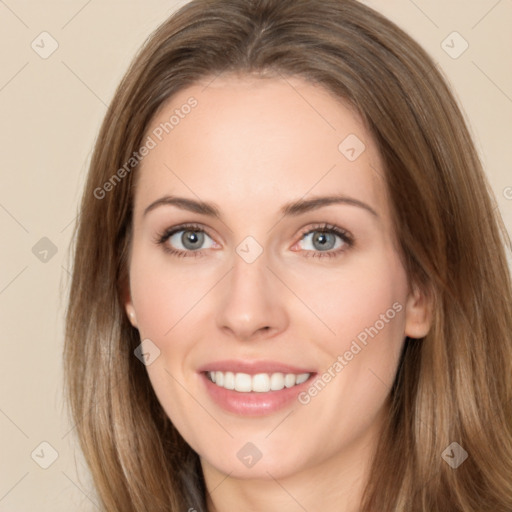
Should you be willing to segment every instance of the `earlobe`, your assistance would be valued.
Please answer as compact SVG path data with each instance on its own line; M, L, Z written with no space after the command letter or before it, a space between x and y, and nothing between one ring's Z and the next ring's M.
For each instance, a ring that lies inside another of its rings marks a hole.
M432 323L432 301L430 297L425 291L421 290L418 286L414 286L407 299L405 315L405 336L412 338L424 338L428 333Z
M133 304L131 296L130 288L126 279L121 287L121 292L120 299L124 305L127 316L130 322L133 327L138 328L137 321L136 313Z
M128 301L125 305L126 312L129 320L133 327L137 328L137 322L136 317L135 310L132 303Z

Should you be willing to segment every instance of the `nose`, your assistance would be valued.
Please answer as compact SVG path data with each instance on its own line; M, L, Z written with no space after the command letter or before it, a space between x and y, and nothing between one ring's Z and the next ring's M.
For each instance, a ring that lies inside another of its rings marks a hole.
M249 263L235 253L233 267L220 288L217 304L217 326L227 334L241 341L247 341L272 337L286 329L289 321L286 304L286 295L282 285L271 270L267 267L268 262L264 251L254 262Z

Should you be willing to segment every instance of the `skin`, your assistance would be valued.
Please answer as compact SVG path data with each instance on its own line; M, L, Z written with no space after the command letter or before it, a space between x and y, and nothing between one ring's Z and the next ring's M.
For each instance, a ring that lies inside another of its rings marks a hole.
M421 291L409 284L399 255L379 153L360 119L349 107L323 89L298 78L263 78L229 75L184 89L163 106L148 129L147 135L193 95L199 103L142 161L135 194L133 231L126 312L143 339L151 339L161 353L146 369L161 405L185 439L200 456L209 494L209 510L356 511L381 426L405 337L422 338L430 327L429 305ZM294 401L290 407L268 415L249 418L224 411L207 395L197 369L208 362L223 359L272 360L313 369L321 374L349 349L353 340L397 302L402 308L306 406ZM196 223L207 232L200 257L178 257L165 251L164 246L187 250L180 242L183 231L161 245L154 241L168 228L184 223ZM288 202L337 193L361 201L377 213L352 204L332 204L294 216L283 217L280 208ZM352 247L336 237L336 246L345 250L329 258L307 233L327 222L349 232L355 238ZM145 208L167 194L216 203L221 219L167 205L156 206L144 216ZM350 134L355 134L367 147L355 161L349 161L337 146ZM264 251L253 263L247 263L235 250L247 236L252 236ZM236 453L249 441L262 453L262 458L250 469L240 462Z

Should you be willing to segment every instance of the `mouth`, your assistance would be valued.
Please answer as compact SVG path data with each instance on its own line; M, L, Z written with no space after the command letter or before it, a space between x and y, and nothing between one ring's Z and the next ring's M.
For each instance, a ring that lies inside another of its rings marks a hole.
M199 373L204 384L206 393L210 400L224 411L240 416L261 416L273 413L292 406L296 401L299 393L309 386L316 373L310 369L272 362L236 361L232 360L211 363L199 369Z

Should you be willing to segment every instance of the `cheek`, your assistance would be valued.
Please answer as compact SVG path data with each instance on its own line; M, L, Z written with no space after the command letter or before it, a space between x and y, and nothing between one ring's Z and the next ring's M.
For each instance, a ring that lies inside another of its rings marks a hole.
M407 296L407 278L401 265L394 257L383 261L383 266L368 267L368 271L354 277L358 281L352 292L346 295L347 305L344 316L337 324L339 343L333 349L333 362L337 360L336 368L341 376L332 391L337 387L347 407L363 419L371 411L376 411L382 404L390 390L396 375L400 355L404 341L405 315L405 304Z
M340 280L322 293L318 290L315 294L317 305L324 304L323 320L335 333L317 338L316 351L323 364L315 381L299 397L299 401L311 416L323 418L327 451L336 451L345 443L355 442L359 435L371 426L381 412L394 380L404 340L405 304L407 293L406 276L400 264L392 257L374 265L364 265L360 270L354 267L349 279Z
M196 410L190 400L190 395L183 391L191 388L190 374L186 370L190 351L193 346L192 340L196 338L194 330L198 322L190 322L195 305L205 293L205 287L194 281L194 275L173 268L161 258L141 249L133 253L130 270L130 287L133 304L136 312L138 328L141 340L149 339L158 347L159 355L152 363L145 367L153 389L161 405L180 432L195 433L193 420L202 414L200 409Z
M350 272L337 276L330 280L322 279L322 286L313 286L310 281L303 290L304 296L308 297L308 303L313 311L318 312L318 316L325 326L323 340L327 352L333 357L350 349L352 342L358 340L361 346L369 345L369 341L375 339L386 339L389 347L390 343L400 346L403 338L405 315L405 305L407 297L407 278L397 255L391 252L384 257L362 260L350 267Z
M182 272L177 264L174 268L164 258L141 251L133 255L130 271L130 291L137 318L137 322L141 337L153 339L157 344L171 336L173 330L180 322L203 297L208 289L207 282L192 272Z
M310 387L302 397L301 404L311 403L320 412L327 408L329 403L339 403L353 415L351 423L339 425L339 438L352 438L363 424L367 426L374 420L374 415L381 409L394 381L404 340L405 316L405 304L407 296L407 277L398 258L391 252L388 257L381 258L373 263L367 260L364 265L352 267L350 277L338 281L324 293L317 292L318 304L324 303L323 319L336 334L323 336L319 348L324 364L318 377L322 382ZM327 423L337 424L334 415Z
M137 322L141 338L147 338L151 339L157 343L173 325L173 319L170 313L176 311L176 307L178 306L176 297L169 293L169 286L150 272L134 270L133 275L131 289L133 303L135 308L137 318Z

